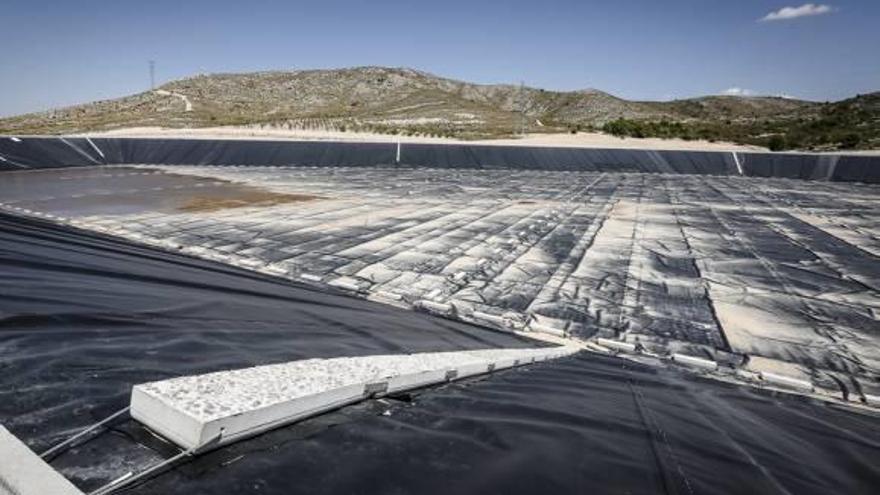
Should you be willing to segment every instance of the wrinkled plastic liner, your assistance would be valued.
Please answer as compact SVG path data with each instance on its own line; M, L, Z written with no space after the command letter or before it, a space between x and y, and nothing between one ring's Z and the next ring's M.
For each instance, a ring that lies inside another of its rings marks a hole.
M365 403L206 454L135 489L133 493L316 494L367 493L446 494L452 493L559 494L605 493L678 494L796 493L800 494L873 493L880 479L876 456L880 440L877 418L820 404L807 399L771 395L715 382L710 382L613 358L583 353L576 357L498 373L489 378L398 398Z
M562 494L601 493L672 494L723 493L872 494L880 479L875 460L880 440L877 418L790 396L775 396L734 386L705 381L619 359L583 353L576 357L498 373L488 378L351 407L211 452L139 486L132 493L317 494L366 493L447 494L451 493Z
M509 347L533 347L540 344L505 333L318 290L231 267L164 252L39 221L0 214L0 422L38 452L72 432L128 404L131 385L184 375L311 358Z
M880 482L876 458L880 445L880 422L876 416L825 405L809 399L767 393L709 381L609 357L585 354L428 391L363 403L206 454L134 488L131 493L419 493L871 493ZM306 288L240 270L35 221L0 215L0 316L0 421L37 451L126 404L131 384L175 376L311 357L535 345L513 336ZM172 454L172 449L129 421L58 457L52 464L82 487L90 488Z

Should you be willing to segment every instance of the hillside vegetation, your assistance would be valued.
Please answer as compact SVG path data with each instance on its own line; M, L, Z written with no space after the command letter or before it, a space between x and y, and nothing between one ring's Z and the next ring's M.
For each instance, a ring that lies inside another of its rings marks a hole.
M665 102L628 101L597 90L562 92L509 85L479 85L440 77L410 69L365 67L349 69L204 75L171 82L158 89L126 97L0 120L0 134L61 134L150 126L175 128L230 126L295 129L324 129L480 139L512 136L522 132L576 132L580 130L599 130L621 136L720 140L765 146L775 149L853 149L880 148L880 92L834 103L817 103L782 98L713 96Z

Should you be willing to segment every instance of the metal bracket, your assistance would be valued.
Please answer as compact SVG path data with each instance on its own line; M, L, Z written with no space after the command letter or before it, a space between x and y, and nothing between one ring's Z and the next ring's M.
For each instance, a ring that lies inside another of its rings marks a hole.
M365 389L365 395L368 397L379 395L386 393L388 389L388 382L378 382L376 383L370 383L366 384Z

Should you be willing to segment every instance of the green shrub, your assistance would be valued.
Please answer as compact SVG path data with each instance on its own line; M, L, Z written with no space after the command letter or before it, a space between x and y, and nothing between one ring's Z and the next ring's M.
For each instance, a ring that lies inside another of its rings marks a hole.
M784 137L780 135L773 135L767 142L767 147L772 151L781 151L787 149L787 143Z
M851 132L844 135L840 142L840 148L845 149L851 149L855 148L859 145L861 141L861 137L859 134Z

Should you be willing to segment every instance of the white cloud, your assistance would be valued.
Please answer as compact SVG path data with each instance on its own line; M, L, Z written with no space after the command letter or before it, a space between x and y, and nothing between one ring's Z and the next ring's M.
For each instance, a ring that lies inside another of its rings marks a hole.
M731 87L721 92L722 95L731 96L754 96L755 92L749 89L742 88L738 87Z
M759 20L760 22L787 20L803 17L821 15L833 13L835 10L832 6L824 4L818 4L808 3L797 7L791 6L784 7L776 11L771 12Z

